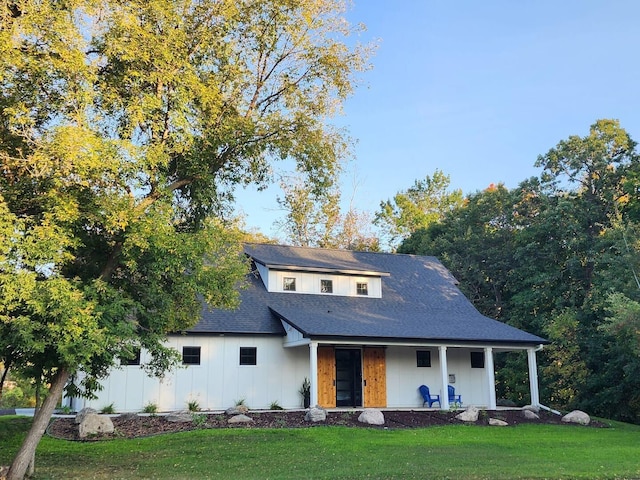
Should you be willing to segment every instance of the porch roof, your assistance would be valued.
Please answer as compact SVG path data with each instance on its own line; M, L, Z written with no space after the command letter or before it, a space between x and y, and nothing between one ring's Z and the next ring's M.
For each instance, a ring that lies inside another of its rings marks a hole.
M332 295L267 292L257 273L249 276L249 287L241 292L242 303L237 310L229 311L204 309L201 321L189 333L216 333L285 335L280 319L291 325L309 338L322 338L385 339L421 341L449 341L483 343L511 343L535 345L548 342L544 339L480 314L458 288L456 281L447 269L434 257L366 252L356 252L262 245L258 247L251 245L246 248L247 253L252 253L269 265L274 265L276 260L284 264L325 268L332 262L344 269L359 268L371 272L389 272L382 277L382 298L351 297Z

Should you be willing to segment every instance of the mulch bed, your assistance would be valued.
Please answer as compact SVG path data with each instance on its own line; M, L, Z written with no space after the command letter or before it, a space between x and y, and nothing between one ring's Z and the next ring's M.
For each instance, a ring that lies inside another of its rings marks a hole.
M112 417L115 431L111 434L102 434L83 439L78 437L78 428L74 418L63 417L54 419L47 430L48 434L52 437L69 440L95 441L119 438L133 438L200 429L241 428L246 429L269 428L315 428L325 426L345 426L357 428L376 428L397 429L418 428L465 423L455 418L457 412L421 411L384 411L385 426L370 426L357 421L361 411L329 411L325 422L310 423L304 420L305 411L285 411L251 412L247 414L254 422L239 424L228 424L229 416L222 414L200 413L194 415L195 420L191 422L170 422L165 415L142 415L128 414ZM561 417L544 411L540 411L540 420L526 420L519 410L482 411L476 425L488 425L488 418L495 418L506 421L511 426L534 423L568 425L561 422ZM608 427L604 423L592 421L589 427Z

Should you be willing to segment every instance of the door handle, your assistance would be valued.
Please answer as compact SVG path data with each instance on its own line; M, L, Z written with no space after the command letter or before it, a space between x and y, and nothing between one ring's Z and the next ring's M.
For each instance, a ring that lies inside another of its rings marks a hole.
M364 379L364 383L363 381L365 387L366 387L367 383L366 379Z

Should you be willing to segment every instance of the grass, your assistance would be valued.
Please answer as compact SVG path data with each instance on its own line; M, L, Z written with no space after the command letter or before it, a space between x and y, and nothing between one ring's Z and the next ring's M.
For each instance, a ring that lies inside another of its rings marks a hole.
M322 479L359 478L523 479L562 478L600 479L640 477L640 427L613 422L613 428L602 429L573 426L526 425L504 428L460 425L411 430L392 430L338 427L319 427L296 429L236 429L202 430L138 439L82 443L43 438L36 457L36 480L84 478L105 479L132 478L176 479L199 478L287 479L308 478ZM15 417L0 417L0 464L9 464L31 419Z

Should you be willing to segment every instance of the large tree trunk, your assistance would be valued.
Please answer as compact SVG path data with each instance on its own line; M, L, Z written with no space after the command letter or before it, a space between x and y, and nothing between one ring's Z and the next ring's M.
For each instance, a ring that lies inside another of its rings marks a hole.
M37 447L46 429L57 404L58 400L61 396L65 385L69 377L69 372L65 369L59 369L55 375L51 384L48 395L41 406L36 413L31 427L20 449L14 459L8 474L7 480L22 480L25 476L29 467L30 463L34 463L35 453Z

